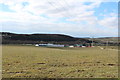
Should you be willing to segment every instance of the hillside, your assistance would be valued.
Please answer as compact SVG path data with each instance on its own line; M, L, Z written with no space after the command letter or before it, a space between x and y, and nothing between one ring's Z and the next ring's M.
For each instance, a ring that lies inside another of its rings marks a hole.
M2 32L0 33L2 36L2 44L27 44L42 43L49 43L47 42L55 43L64 44L68 44L83 43L88 43L92 42L86 39L81 38L77 38L66 35L58 34L18 34L6 32Z
M95 38L95 40L100 41L106 42L106 41L115 43L119 42L120 37L105 37L103 38Z
M98 43L100 46L100 44L107 45L105 44L114 45L119 45L120 43L120 37L102 37L100 38L93 38L93 42L94 41ZM91 41L92 39L90 38L85 38Z

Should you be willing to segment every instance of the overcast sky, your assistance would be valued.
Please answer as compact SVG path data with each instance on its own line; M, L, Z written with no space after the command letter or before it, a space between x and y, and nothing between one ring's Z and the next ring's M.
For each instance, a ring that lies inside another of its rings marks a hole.
M117 0L113 2L108 0L108 2L104 2L101 0L100 0L96 2L94 0L91 2L87 2L87 0L84 0L84 2L81 2L81 0L0 0L0 27L2 27L2 30L0 30L5 32L24 33L42 33L61 34L65 34L77 37L111 37L109 36L116 37L118 34L118 22L117 18L118 12L118 4Z

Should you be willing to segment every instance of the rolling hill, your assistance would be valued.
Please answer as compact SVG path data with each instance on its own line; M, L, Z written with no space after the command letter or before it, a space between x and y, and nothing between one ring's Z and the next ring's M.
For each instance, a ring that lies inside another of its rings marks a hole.
M50 43L48 42L52 43L67 44L83 43L88 43L92 42L88 40L83 38L77 38L66 35L60 34L18 34L6 32L2 32L0 33L2 37L2 44L29 44L44 43Z

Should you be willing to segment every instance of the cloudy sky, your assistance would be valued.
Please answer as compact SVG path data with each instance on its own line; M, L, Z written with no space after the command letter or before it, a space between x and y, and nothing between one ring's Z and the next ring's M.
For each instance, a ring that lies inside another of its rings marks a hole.
M118 8L118 4L117 0L113 2L114 1L108 1L104 2L101 0L99 2L93 1L89 2L86 0L83 1L85 2L81 2L81 0L0 0L0 27L2 27L2 30L0 30L5 32L24 33L42 33L61 34L65 34L77 37L104 37L108 36L108 37L112 36L116 37L118 34L118 22L117 18Z

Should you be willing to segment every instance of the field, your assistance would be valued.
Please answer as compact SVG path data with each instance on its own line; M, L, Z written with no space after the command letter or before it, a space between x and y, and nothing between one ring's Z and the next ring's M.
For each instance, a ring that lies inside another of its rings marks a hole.
M2 48L3 52L2 53L2 69L3 73L2 74L3 78L117 78L118 76L118 56L118 52L117 50L105 49L100 49L99 47L85 48L49 48L41 47L27 46L9 45L6 45L2 46Z

